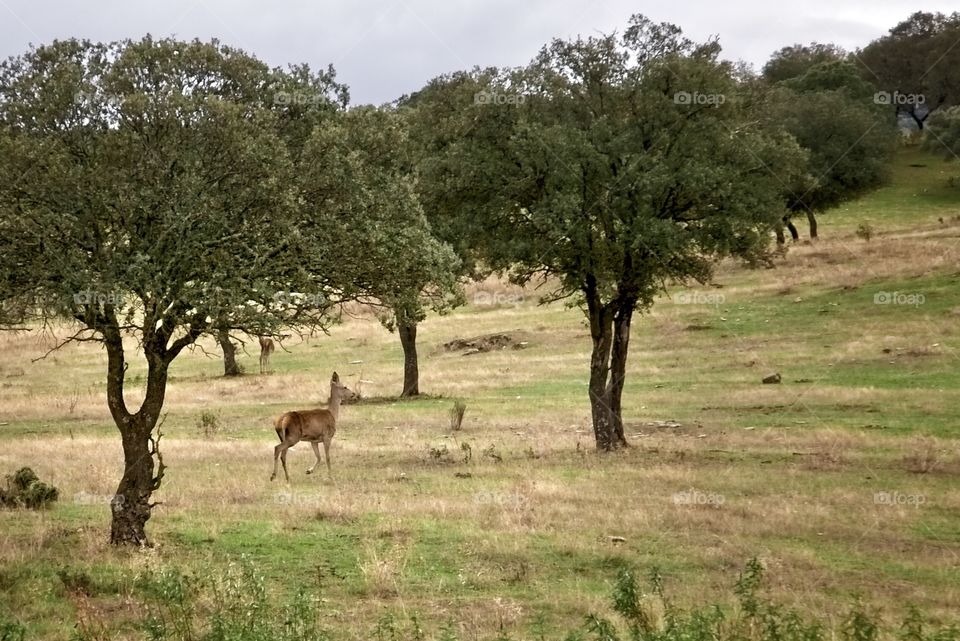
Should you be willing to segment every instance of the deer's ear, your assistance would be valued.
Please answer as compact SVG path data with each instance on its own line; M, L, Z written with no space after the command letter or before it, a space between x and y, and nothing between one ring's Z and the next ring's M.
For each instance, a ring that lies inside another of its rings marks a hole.
M337 372L335 371L334 370L331 380L335 382L339 382L339 377Z

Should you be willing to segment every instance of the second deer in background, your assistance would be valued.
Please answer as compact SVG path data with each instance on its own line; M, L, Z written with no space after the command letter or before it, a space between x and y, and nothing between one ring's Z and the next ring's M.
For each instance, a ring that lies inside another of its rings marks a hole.
M260 373L263 374L269 371L269 365L270 357L275 349L275 343L271 338L260 336L258 338L260 346L260 358L259 362L260 368Z

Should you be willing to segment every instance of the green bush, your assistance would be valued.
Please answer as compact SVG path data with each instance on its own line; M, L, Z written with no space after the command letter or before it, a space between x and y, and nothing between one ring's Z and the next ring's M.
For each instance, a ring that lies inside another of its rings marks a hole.
M26 637L26 629L21 624L13 622L6 621L0 618L0 641L23 641Z
M47 508L58 499L59 491L56 487L40 481L31 468L23 467L12 475L6 475L6 488L0 488L0 506L11 508L21 508L38 509Z

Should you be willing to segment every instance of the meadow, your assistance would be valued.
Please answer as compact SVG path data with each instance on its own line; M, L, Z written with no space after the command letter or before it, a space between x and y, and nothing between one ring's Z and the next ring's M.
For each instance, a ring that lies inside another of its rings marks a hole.
M226 380L215 341L208 341L173 364L160 443L167 469L148 530L154 546L138 551L109 546L109 501L123 469L120 441L105 404L106 353L95 343L72 344L45 355L69 329L0 334L0 474L28 465L62 492L50 511L0 510L0 619L20 621L31 639L70 639L79 630L109 638L140 638L141 576L166 569L204 578L233 567L252 567L271 596L311 591L322 624L342 638L370 638L382 617L417 618L428 630L450 625L465 639L528 634L535 624L554 636L582 625L587 613L605 610L618 568L659 569L674 602L689 606L730 599L730 587L748 559L756 557L767 571L763 594L787 607L838 622L856 601L882 619L897 621L912 603L937 622L958 622L960 577L960 189L947 181L959 169L912 147L898 154L892 184L822 217L820 241L795 243L769 270L723 262L707 286L676 285L634 324L624 406L629 449L602 456L594 451L587 396L590 339L582 312L563 303L537 304L545 289L514 287L496 278L468 287L468 306L423 322L419 334L422 398L396 401L402 378L401 344L364 308L351 309L328 335L289 338L273 357L271 374L259 375L254 340L240 356L246 375ZM333 477L304 475L314 456L304 443L290 451L291 482L271 481L275 415L325 402L333 370L365 399L343 408L332 450ZM450 340L496 332L509 334L524 347L471 354L443 349ZM452 432L448 412L457 398L467 404L462 430ZM143 382L145 363L132 358L129 380ZM760 382L775 371L783 378L777 386Z

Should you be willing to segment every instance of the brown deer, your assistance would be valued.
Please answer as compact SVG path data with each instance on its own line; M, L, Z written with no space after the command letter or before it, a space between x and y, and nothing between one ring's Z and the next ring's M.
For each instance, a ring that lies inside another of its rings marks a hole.
M260 336L258 336L261 351L260 356L260 373L263 374L268 370L270 357L275 349L275 343L271 338Z
M328 474L332 475L329 451L331 442L335 433L341 401L354 395L347 387L341 384L337 372L333 372L330 384L330 394L327 408L285 412L275 420L275 430L281 442L274 449L274 467L271 480L276 478L278 470L278 458L282 463L286 479L289 483L286 461L287 450L302 440L311 443L316 459L314 465L305 472L312 475L320 461L319 443L322 442L324 447L324 456L328 470Z

